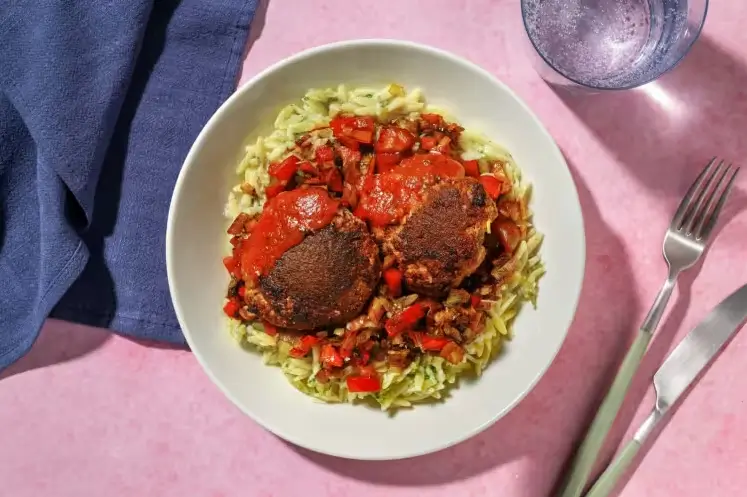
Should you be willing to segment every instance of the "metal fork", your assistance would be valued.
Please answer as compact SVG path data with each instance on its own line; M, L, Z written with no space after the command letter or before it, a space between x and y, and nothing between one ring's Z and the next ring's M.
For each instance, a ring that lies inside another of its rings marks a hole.
M665 310L680 272L693 266L707 249L709 239L740 167L732 169L731 163L725 167L723 162L714 157L703 170L692 185L678 207L664 238L663 254L668 266L668 276L639 330L638 335L628 351L616 376L575 456L569 473L562 488L561 497L579 497L587 483L591 471L602 445L619 410L633 377L639 366L653 334Z

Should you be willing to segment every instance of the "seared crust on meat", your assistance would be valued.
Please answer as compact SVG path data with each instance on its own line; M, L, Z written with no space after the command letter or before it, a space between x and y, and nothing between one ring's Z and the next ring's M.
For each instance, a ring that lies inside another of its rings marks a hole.
M347 209L340 209L330 225L308 236L299 244L285 252L266 276L260 278L258 288L248 289L245 299L251 309L275 326L299 330L308 330L344 324L358 315L373 293L380 276L380 266L378 248L363 222L354 217Z
M487 224L496 218L497 210L494 201L488 197L482 185L474 177L444 181L428 190L422 204L415 208L402 225L388 231L383 247L385 256L393 255L402 271L409 290L427 296L442 297L452 288L457 286L469 275L479 267L486 255L486 251L483 245Z

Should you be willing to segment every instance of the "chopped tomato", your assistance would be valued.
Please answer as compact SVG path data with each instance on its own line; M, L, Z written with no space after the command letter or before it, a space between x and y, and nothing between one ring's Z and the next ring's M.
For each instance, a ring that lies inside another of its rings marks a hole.
M400 157L398 153L376 153L376 164L378 173L384 173L389 171L393 168L396 167L400 160Z
M452 341L443 337L435 337L427 335L423 335L421 339L421 345L423 350L430 351L440 351L448 344Z
M315 176L319 174L317 168L307 161L303 161L298 164L298 168L301 172Z
M240 286L237 292L237 293L240 298L243 299L245 298L246 291L246 287L244 286Z
M286 186L287 185L282 182L270 185L265 188L265 193L267 198L270 199L275 197L281 193L285 190Z
M356 344L357 332L355 331L346 331L342 342L340 346L340 354L343 359L350 359L352 356L353 350Z
M343 182L342 175L336 167L333 167L328 170L326 174L325 181L331 191L341 193L343 192Z
M227 301L223 308L225 314L232 318L236 316L240 308L240 304L237 299L232 299Z
M470 303L472 307L476 309L480 307L482 300L480 296L476 295L472 295L470 298Z
M400 296L402 292L402 272L395 268L390 268L383 271L383 276L391 296L396 297Z
M354 376L349 376L346 381L349 392L354 393L375 392L381 390L381 383L378 377Z
M277 327L266 321L263 321L264 331L267 335L273 336L277 335L278 331Z
M495 200L500 196L501 190L501 183L498 179L491 175L487 174L479 176L479 181L483 186L488 196Z
M510 254L515 250L521 240L521 232L517 224L510 220L503 218L499 218L492 223L491 228L491 232L496 233L505 251Z
M373 137L373 131L365 130L353 130L349 136L359 142L364 144L368 144L372 143Z
M279 163L274 163L269 166L268 171L269 175L276 178L281 182L290 180L295 175L299 161L299 158L294 155L291 155Z
M464 167L466 175L472 177L477 178L480 176L479 165L478 160L470 160L462 162Z
M229 273L233 273L236 268L237 264L237 260L232 256L227 256L223 258L223 263Z
M317 148L315 152L315 156L318 163L322 164L326 162L330 162L334 160L334 153L332 147L326 145L322 145Z
M231 245L234 247L235 247L240 243L241 239L241 237L237 236L233 236L230 240Z
M385 126L380 130L378 139L375 145L375 151L378 153L391 153L409 151L415 143L416 139L414 135L407 130L396 126Z
M453 364L459 364L463 361L464 357L464 350L460 346L453 342L450 342L444 346L439 355Z
M315 345L321 341L318 337L311 335L304 335L300 340L298 344L289 351L289 354L293 357L300 358L306 356L312 348Z
M326 367L341 367L344 363L343 358L334 346L330 344L326 344L321 347L320 359L321 363Z
M389 336L395 336L408 329L412 328L419 320L425 316L425 307L419 303L415 303L400 313L395 315L386 322L385 328Z
M360 150L361 146L356 140L349 136L342 136L337 139L337 140L351 150Z

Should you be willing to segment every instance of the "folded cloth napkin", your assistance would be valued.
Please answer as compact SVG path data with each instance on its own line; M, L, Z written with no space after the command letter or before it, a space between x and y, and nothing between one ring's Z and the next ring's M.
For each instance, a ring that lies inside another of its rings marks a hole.
M28 351L47 315L92 325L104 326L134 337L179 343L184 341L171 306L165 272L165 225L172 188L189 147L209 117L233 90L257 0L7 0L0 12L0 370Z

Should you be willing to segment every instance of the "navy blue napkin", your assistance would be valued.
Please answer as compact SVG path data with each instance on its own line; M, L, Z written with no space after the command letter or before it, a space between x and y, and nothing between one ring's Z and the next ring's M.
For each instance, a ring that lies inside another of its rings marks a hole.
M171 306L165 271L165 224L171 192L185 155L202 126L234 89L257 0L6 0L0 12L0 370L28 351L47 316L114 329L124 335L182 344L183 338Z

